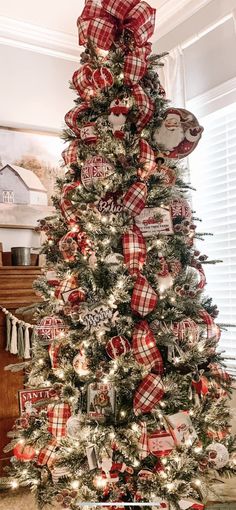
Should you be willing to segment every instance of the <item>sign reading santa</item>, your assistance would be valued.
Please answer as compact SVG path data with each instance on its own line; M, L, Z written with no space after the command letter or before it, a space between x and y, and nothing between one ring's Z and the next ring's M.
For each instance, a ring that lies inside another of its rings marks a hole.
M201 137L204 128L200 126L195 116L187 110L183 109L170 108L166 110L165 115L162 121L161 126L157 128L154 134L154 139L162 153L168 158L179 159L188 156L196 147Z

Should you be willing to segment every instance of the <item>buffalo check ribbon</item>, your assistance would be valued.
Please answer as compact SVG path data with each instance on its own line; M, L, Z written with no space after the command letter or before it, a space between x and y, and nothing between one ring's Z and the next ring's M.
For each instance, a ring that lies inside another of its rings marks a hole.
M78 138L80 138L80 129L78 126L77 122L80 115L86 111L89 107L89 103L88 102L84 102L77 106L75 107L68 112L65 116L65 122L70 129L75 133Z
M132 184L126 193L123 198L123 207L128 210L131 215L134 216L138 216L144 208L146 204L147 194L147 187L145 183L141 182L134 182L136 183Z
M133 332L132 343L132 347L134 356L137 362L146 366L147 369L152 370L159 375L163 375L163 362L161 354L156 344L156 340L153 333L149 327L147 321L143 320L136 324Z
M125 28L132 32L135 43L139 48L145 45L154 32L155 22L155 10L145 2L138 0L101 0L100 4L93 0L88 0L77 22L79 39L79 45L86 45L89 40L97 47L104 50L109 50L116 38L117 34L121 33Z
M64 402L60 402L58 403L52 403L48 405L47 410L47 416L48 424L47 429L54 437L59 438L66 436L66 424L71 415L71 408L69 404Z
M150 413L153 409L162 398L164 394L164 389L163 384L159 375L150 373L142 380L135 393L133 403L134 412L137 416L142 413Z
M55 461L57 457L56 449L57 447L57 441L56 439L52 439L47 445L40 450L37 461L37 464L41 466L47 465L49 467L54 464Z
M149 454L150 453L149 448L148 438L147 427L147 423L143 421L141 423L140 421L141 432L141 436L140 434L138 446L140 460L146 458Z
M131 309L136 313L142 317L144 317L150 313L154 310L156 306L158 301L158 297L156 293L143 275L139 275L135 283L131 300Z
M153 150L149 144L145 139L141 138L139 144L139 152L140 150L139 159L140 169L138 170L138 174L141 179L146 180L154 173L157 167L155 155Z

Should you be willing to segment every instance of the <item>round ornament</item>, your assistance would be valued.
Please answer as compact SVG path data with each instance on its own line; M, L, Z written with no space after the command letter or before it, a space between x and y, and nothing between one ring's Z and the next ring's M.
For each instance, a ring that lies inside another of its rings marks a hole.
M166 157L171 158L180 159L189 155L196 147L201 137L204 128L200 126L195 116L190 112L184 109L170 108L166 111L160 127L157 128L154 134L154 139L159 148L160 148Z
M45 339L51 341L55 339L58 335L64 331L65 331L65 326L62 320L57 317L53 316L47 316L42 319L41 320L39 326L35 329L37 329L37 333Z
M131 349L130 343L128 341L124 336L115 336L108 341L106 345L106 351L108 355L110 358L115 359L120 356L130 351Z
M34 448L29 445L25 445L20 442L16 444L13 450L13 453L16 458L24 462L31 461L35 456L35 452Z
M81 430L81 422L79 416L71 416L68 420L66 424L67 436L71 437L73 439L77 439Z
M187 318L179 322L173 323L172 327L174 335L176 335L179 339L180 340L185 340L193 342L197 342L199 338L199 334L200 332L198 324L197 324L191 319Z
M222 468L228 463L229 459L229 453L227 449L223 444L219 443L211 443L206 449L207 454L208 452L208 461L210 465L211 466L212 466L216 469L220 469Z
M96 185L96 183L103 181L109 177L114 173L114 167L108 160L101 156L94 156L86 160L82 168L81 173L81 179L84 186L87 190Z
M74 370L78 375L82 377L88 375L89 371L86 357L82 348L74 358L73 361L73 366Z
M170 205L171 215L173 220L180 217L187 220L191 223L192 217L192 213L191 208L187 200L183 198L176 198L171 201Z

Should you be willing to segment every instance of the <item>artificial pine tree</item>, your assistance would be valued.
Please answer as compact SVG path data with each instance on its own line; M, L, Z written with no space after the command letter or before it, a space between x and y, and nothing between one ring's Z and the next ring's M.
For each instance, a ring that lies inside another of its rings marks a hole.
M155 68L161 65L161 55L152 55L149 39L154 29L155 10L141 0L101 0L101 7L89 0L78 20L79 42L86 47L81 56L81 67L73 75L72 86L77 94L75 107L66 114L65 138L69 143L63 154L66 176L58 182L58 193L54 200L56 215L41 221L39 229L47 234L43 250L47 257L47 269L35 286L45 298L45 306L39 312L39 325L26 387L51 389L49 398L22 414L13 431L13 488L18 483L31 486L36 491L39 505L58 502L65 508L78 509L81 502L122 503L154 502L162 508L202 508L206 489L217 476L235 473L234 440L230 434L228 397L232 382L222 367L222 356L216 352L221 330L215 323L217 309L203 293L206 281L203 266L210 262L196 250L194 239L202 239L203 234L197 233L193 213L187 199L190 187L181 178L183 170L178 162L196 147L203 129L192 114L183 109L169 108Z

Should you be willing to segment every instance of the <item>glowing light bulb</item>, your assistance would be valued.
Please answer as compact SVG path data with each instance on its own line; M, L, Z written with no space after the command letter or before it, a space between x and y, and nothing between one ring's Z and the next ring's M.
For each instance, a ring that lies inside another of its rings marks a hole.
M19 484L17 480L13 480L12 479L11 484L12 489L15 489L19 487Z
M194 448L194 452L196 453L200 453L202 450L202 446L198 446Z
M133 463L134 468L135 467L137 467L141 464L140 463L136 458Z
M101 476L97 476L95 480L95 486L98 488L103 488L105 487L107 483L105 479L104 480Z
M123 409L120 413L121 416L124 417L126 416L126 413Z
M138 432L139 431L139 427L137 423L133 423L131 427L134 432Z
M168 491L169 491L173 490L174 486L175 485L171 482L167 484L166 485Z
M77 489L79 488L79 484L80 485L78 480L73 480L71 483L71 488L76 490Z
M201 486L201 480L199 479L195 479L197 480L194 480L195 485L197 486Z

